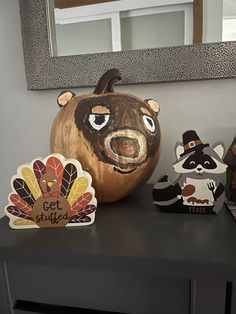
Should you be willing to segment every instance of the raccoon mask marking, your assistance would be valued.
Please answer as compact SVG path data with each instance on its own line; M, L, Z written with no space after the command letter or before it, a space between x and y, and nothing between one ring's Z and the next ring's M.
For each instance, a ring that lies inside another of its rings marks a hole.
M222 158L224 151L223 146L220 144L214 147L206 147L197 149L182 157L180 157L181 153L183 146L178 145L176 149L177 162L173 166L175 171L180 174L187 174L192 177L197 179L201 179L200 177L204 178L205 177L209 177L209 174L213 175L216 174L220 174L225 172L227 165L222 162Z

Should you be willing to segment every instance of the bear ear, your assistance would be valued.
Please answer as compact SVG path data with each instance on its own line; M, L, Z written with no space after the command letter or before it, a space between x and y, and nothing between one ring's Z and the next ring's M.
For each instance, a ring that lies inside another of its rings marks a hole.
M59 95L57 99L57 104L58 102L59 107L63 107L67 105L69 102L75 95L73 92L69 91L62 91Z
M214 150L220 158L221 160L223 158L224 152L224 146L222 144L218 144L212 148L214 149Z
M179 143L177 143L176 146L175 151L177 159L180 159L181 155L184 151L184 149L183 145L182 145Z
M158 102L152 99L145 99L144 101L152 110L153 111L158 115L160 110L160 107L158 103L156 103Z

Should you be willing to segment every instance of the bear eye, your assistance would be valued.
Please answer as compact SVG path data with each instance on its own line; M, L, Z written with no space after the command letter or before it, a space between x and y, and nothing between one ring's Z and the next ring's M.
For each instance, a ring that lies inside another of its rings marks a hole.
M211 163L209 161L205 161L204 164L205 165L209 165Z
M90 114L88 119L90 124L94 129L99 131L100 130L107 125L108 122L110 118L110 115L108 114Z
M156 128L155 125L154 121L151 117L147 115L143 115L143 120L146 127L150 132L154 133Z
M195 161L191 161L190 164L191 165L195 165L196 164Z
M54 178L53 183L57 183L57 179L55 179Z
M42 183L45 184L46 184L46 180L42 180Z

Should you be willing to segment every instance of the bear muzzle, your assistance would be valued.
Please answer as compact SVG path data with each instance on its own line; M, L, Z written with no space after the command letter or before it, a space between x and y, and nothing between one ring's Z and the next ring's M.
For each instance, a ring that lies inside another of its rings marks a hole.
M128 164L133 164L131 165L143 163L146 159L147 155L147 145L146 140L144 136L141 132L135 130L127 129L123 129L125 130L120 130L113 132L106 137L104 141L105 151L108 157L118 164L122 167L127 167Z

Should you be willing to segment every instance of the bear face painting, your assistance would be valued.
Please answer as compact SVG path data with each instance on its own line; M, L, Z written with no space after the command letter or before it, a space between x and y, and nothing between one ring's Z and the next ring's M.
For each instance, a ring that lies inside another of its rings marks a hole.
M99 202L114 202L128 195L149 178L155 167L159 157L160 137L160 126L157 118L159 111L159 106L155 100L149 99L144 101L132 95L114 92L113 87L114 82L120 79L120 74L118 70L113 69L106 72L99 81L94 93L80 96L68 91L61 93L58 98L58 104L62 107L55 120L52 128L51 137L51 146L52 152L60 153L67 157L75 158L80 161L84 169L90 173L93 179L93 185L95 189L97 198Z
M75 112L75 122L78 129L83 130L84 137L93 147L95 153L100 161L113 165L114 171L122 173L132 172L139 166L146 162L148 156L153 156L156 151L156 135L160 133L159 125L155 123L155 113L146 103L128 95L114 95L109 97L105 96L91 99L86 99L81 101Z

